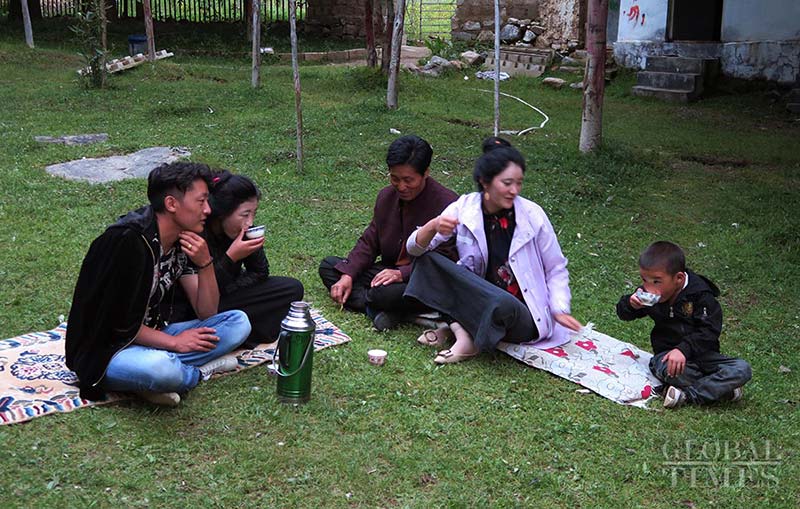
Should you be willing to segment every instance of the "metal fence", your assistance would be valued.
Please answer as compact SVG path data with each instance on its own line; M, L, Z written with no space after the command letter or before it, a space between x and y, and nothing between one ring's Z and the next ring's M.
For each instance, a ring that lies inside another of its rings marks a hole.
M430 36L438 36L449 40L451 32L451 19L455 13L457 0L407 0L405 32L409 39L423 40Z
M185 20L194 22L241 21L245 15L244 4L247 0L151 0L151 8L154 19L160 21L172 20L179 21ZM83 0L40 0L43 17L71 16L75 14ZM265 22L288 20L289 16L289 0L261 0L262 18ZM117 0L117 13L120 18L133 18L140 16L143 8L141 0ZM306 0L298 0L297 5L297 19L303 19L306 11ZM9 2L18 0L0 0L0 12L8 11Z
M238 21L242 20L245 15L245 3L250 0L151 0L151 7L154 19L159 20L183 20L195 22ZM289 0L260 0L262 20L266 22L288 20L289 16ZM118 10L120 17L136 17L142 5L140 0L121 0L118 5ZM303 19L306 11L306 0L298 0L297 5L297 19Z

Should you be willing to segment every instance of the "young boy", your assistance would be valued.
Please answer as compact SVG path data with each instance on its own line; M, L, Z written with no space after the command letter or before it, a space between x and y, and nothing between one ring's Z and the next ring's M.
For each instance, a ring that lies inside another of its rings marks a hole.
M650 368L654 375L668 386L664 396L664 408L676 408L686 403L704 404L722 400L737 401L743 396L742 386L751 379L751 367L746 361L720 354L719 336L722 328L722 310L716 298L720 291L710 280L686 269L684 252L676 244L659 240L647 247L639 257L640 274L643 283L636 293L622 296L616 307L619 318L628 321L648 316L655 322L650 336L654 354L650 362Z

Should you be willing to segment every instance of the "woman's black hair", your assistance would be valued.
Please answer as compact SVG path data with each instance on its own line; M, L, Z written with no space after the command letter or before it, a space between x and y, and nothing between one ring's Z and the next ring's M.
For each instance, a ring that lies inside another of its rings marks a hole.
M507 141L501 138L495 137L489 137L482 143L483 155L476 161L473 174L473 178L477 186L477 191L483 191L483 184L487 184L491 182L494 177L506 169L510 163L514 163L518 165L524 173L526 169L524 159L520 152L516 149Z
M411 165L420 175L424 175L431 163L433 151L429 143L423 139L415 135L407 135L399 138L392 142L387 152L386 163L389 168L400 165Z
M506 140L502 138L493 136L485 139L482 143L482 152L485 153L501 146L508 147L512 147L512 145Z
M260 200L261 196L261 192L251 179L242 175L233 174L226 170L223 170L214 174L212 181L209 199L209 203L211 208L211 213L208 219L223 219L232 213L244 202L253 198Z

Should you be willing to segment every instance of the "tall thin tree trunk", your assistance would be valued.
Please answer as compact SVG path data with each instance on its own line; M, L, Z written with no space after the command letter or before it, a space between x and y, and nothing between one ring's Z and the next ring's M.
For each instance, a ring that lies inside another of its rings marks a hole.
M365 33L367 57L367 65L374 68L377 64L377 55L375 43L374 17L373 4L373 0L365 0Z
M494 99L494 117L493 130L494 136L498 136L500 128L500 106L499 102L500 98L500 21L500 15L499 0L494 0L494 11L495 21L494 25L495 37L495 46L494 50L495 56Z
M385 74L389 74L392 48L392 44L394 20L395 15L394 2L393 0L386 0L387 18L384 33L384 40L381 57L381 69Z
M584 78L583 108L579 148L584 153L593 151L600 147L602 140L602 114L605 80L606 38L606 30L608 11L608 0L589 0L586 34L586 41L588 53L588 61Z
M244 0L244 19L246 27L246 36L248 41L252 41L253 30L252 19L252 15L254 10L254 6L257 6L256 1L252 1Z
M260 87L260 73L261 61L260 44L261 40L260 19L260 9L259 0L250 0L252 18L249 24L252 35L252 65L251 84L254 89Z
M397 9L395 13L392 33L391 46L391 56L389 70L390 68L387 89L387 107L390 109L396 109L398 105L397 79L398 75L400 57L402 46L402 39L405 8L405 0L397 0L396 5Z
M26 43L29 48L34 48L34 45L32 29L30 13L28 4L28 0L20 0L21 4L22 14L24 27L25 39Z
M100 57L99 67L99 71L101 74L101 88L105 88L107 81L108 73L106 67L106 62L108 53L107 32L107 6L105 0L97 0L98 9L101 23L101 49L102 53Z
M290 16L290 35L292 62L295 97L297 140L296 147L297 169L298 173L303 174L303 137L302 116L301 89L298 59L296 20L296 0L289 0Z
M153 20L150 0L143 0L143 10L148 50L147 58L152 63L155 59L155 46L154 35Z

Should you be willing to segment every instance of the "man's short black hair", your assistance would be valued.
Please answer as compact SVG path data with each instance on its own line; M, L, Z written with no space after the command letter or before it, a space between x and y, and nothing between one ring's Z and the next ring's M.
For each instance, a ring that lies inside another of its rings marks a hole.
M210 168L206 164L185 161L162 164L151 171L148 177L148 188L147 193L149 202L155 212L165 212L165 198L169 195L177 195L181 197L192 185L197 180L204 180L210 187L212 175Z
M686 270L685 255L683 251L677 244L667 241L656 241L648 246L639 256L639 264L640 268L648 270L662 270L668 274L673 275Z
M433 151L429 143L423 139L415 135L407 135L399 138L392 142L387 152L386 163L389 168L400 165L411 165L420 175L424 175L431 163Z

